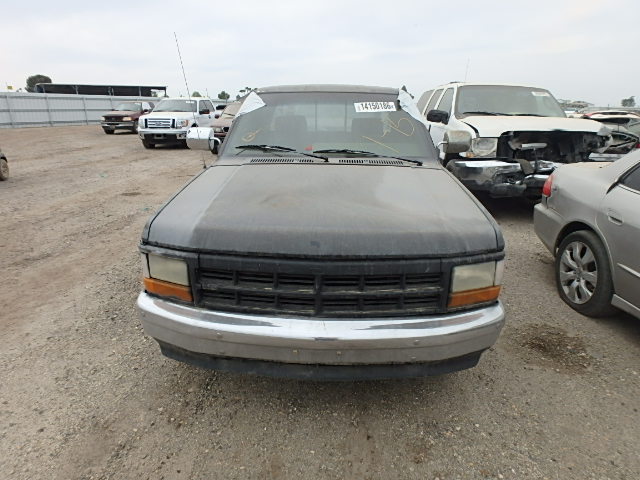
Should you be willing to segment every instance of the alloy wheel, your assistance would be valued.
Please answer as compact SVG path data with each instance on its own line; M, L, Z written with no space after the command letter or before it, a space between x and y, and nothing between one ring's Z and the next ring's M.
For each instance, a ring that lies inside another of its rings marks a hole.
M562 253L559 264L559 279L561 287L563 291L569 300L576 304L583 304L589 301L595 292L598 280L598 268L595 257L589 246L579 241L575 241L568 244Z

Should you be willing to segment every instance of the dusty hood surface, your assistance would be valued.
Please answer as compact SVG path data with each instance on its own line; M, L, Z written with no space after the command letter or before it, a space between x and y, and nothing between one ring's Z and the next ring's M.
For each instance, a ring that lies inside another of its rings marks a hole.
M476 129L481 137L499 137L502 133L510 131L560 131L593 133L604 132L600 134L606 135L609 131L603 128L603 124L592 120L571 118L555 117L502 116L469 116L460 120Z
M154 245L199 251L304 256L434 256L438 257L503 250L503 240L496 223L480 205L441 168L375 167L351 165L250 164L210 167L173 198L148 224L143 235L143 242Z

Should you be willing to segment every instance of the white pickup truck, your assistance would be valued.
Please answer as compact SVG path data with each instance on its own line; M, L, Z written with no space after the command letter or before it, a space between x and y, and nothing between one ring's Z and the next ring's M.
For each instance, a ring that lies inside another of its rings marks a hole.
M182 144L186 146L186 134L188 129L195 126L204 127L209 127L226 103L214 104L209 98L191 97L189 98L164 98L159 102L151 113L143 115L139 118L138 133L144 147L149 149L158 144Z
M568 118L550 92L542 88L516 85L463 83L455 82L437 87L424 93L418 103L418 108L426 119L434 144L439 147L442 162L469 190L486 192L493 197L524 197L533 201L540 200L542 186L552 171L560 164L590 161L590 155L595 153L602 154L607 148L611 138L609 129L602 123L587 119ZM469 151L448 155L443 148L452 132L466 131L473 137Z

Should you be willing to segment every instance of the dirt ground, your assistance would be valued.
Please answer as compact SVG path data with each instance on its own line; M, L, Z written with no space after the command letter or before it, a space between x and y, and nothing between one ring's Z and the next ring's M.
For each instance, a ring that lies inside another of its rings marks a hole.
M133 304L141 285L137 244L147 217L214 156L176 148L144 150L137 136L127 133L105 136L98 126L0 130L0 146L10 161L11 179L0 183L0 327L0 479L289 479L640 479L640 322L624 314L600 321L580 316L562 303L553 286L552 259L533 233L531 209L504 201L487 204L503 228L507 244L507 264L503 294L508 320L500 339L473 370L424 379L379 382L321 383L277 380L202 370L164 358L153 340L144 335Z

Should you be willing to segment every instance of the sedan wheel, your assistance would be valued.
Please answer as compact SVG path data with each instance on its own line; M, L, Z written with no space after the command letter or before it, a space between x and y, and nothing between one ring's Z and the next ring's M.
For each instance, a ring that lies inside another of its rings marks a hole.
M558 290L561 297L567 304L577 311L585 315L596 317L612 315L616 310L611 305L611 300L613 293L613 285L607 252L599 239L593 232L585 231L578 231L567 236L560 245L556 259L556 278Z

